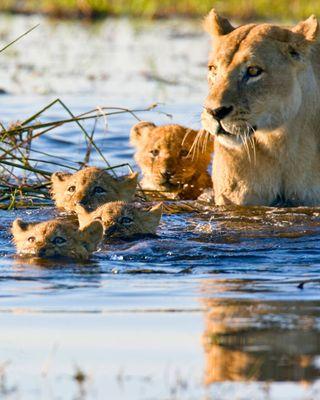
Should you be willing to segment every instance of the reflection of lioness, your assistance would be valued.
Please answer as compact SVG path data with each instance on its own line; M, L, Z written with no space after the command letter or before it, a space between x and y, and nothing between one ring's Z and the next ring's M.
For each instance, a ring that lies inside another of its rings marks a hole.
M271 205L283 202L295 205L320 205L320 46L316 43L319 29L317 19L313 16L291 29L265 24L249 24L234 29L226 19L218 16L213 9L205 21L205 28L211 34L213 41L213 50L210 57L208 74L209 92L202 117L203 127L215 136L215 151L213 165L213 181L215 196L215 201L218 205L229 204L252 205Z
M207 171L213 150L213 141L210 135L202 135L197 131L178 125L171 125L157 126L149 122L140 122L131 129L131 143L135 146L136 150L135 158L142 171L143 177L141 184L144 189L154 190L165 192L166 197L174 199L195 199L202 194L205 189L212 187L212 181Z

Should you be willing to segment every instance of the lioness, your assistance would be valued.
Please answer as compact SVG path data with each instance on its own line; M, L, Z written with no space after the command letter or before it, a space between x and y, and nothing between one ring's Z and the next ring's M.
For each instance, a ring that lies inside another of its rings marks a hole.
M95 220L101 221L104 229L105 238L116 237L126 238L136 235L155 235L162 215L162 204L147 208L135 203L115 202L111 202L103 205L91 213L86 212L84 208L80 206L77 206L76 211L78 216L80 227L84 227L88 224Z
M12 228L13 240L17 249L17 252L21 255L31 255L37 257L49 258L56 257L66 257L87 260L96 249L103 236L103 228L101 222L94 221L85 227L81 229L74 223L59 219L36 223L27 223L17 218L13 223Z
M131 201L135 194L139 174L135 173L119 178L114 178L105 170L95 167L87 167L73 174L58 172L54 173L51 178L52 186L52 196L55 201L57 207L69 211L74 211L77 204L81 205L88 211L93 211L99 206L107 202L120 200L127 201Z
M320 204L320 49L318 42L319 28L317 19L313 16L290 29L267 24L250 24L234 28L229 21L212 10L205 20L205 29L211 34L213 46L208 65L209 94L205 102L202 117L203 128L215 136L215 150L213 162L213 184L216 204L261 205L273 205L281 203L312 206Z
M165 197L175 199L195 199L202 194L205 189L212 187L212 182L207 171L211 158L213 150L213 141L210 136L204 137L197 131L189 129L179 125L171 125L157 126L150 122L141 122L132 127L130 137L132 145L136 148L135 159L141 169L143 176L141 183L142 189L151 190L155 190L164 192Z

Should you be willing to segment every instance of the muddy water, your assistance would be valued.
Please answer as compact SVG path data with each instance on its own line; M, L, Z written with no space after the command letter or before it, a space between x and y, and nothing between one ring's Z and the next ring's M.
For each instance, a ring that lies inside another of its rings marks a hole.
M84 264L20 259L15 256L8 227L17 216L27 220L45 219L57 214L53 208L0 212L0 399L106 399L106 394L112 399L320 399L320 364L320 251L320 209L232 208L214 208L197 203L197 211L163 216L158 238L114 244L99 251L90 262ZM30 116L58 96L77 114L99 105L138 108L157 102L165 102L152 112L138 114L142 118L164 123L171 120L195 127L199 126L199 115L206 88L204 67L209 44L195 23L186 21L134 22L112 20L94 25L65 22L50 22L37 18L0 18L3 43L40 20L41 26L30 36L0 57L0 84L10 94L0 97L1 120L5 123ZM96 131L97 142L111 164L133 163L133 151L128 142L128 132L135 119L128 114L108 118L107 130L101 122ZM67 125L38 141L35 148L57 155L71 163L84 159L85 146L77 125ZM57 105L42 117L47 120L65 118L65 111ZM93 152L91 162L103 165L99 156Z

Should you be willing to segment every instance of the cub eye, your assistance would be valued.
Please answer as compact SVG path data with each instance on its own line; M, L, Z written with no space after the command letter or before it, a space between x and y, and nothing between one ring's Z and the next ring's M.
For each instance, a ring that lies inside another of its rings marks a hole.
M66 241L67 240L62 237L59 236L55 237L52 241L52 243L56 245L60 245L66 242Z
M182 149L180 152L180 156L183 157L187 157L189 153L190 152L186 149Z
M259 76L263 72L262 68L261 68L257 66L252 66L248 67L246 72L248 77L255 77Z
M28 237L27 241L28 239L28 242L33 243L35 242L36 238L33 236L29 237Z
M102 194L106 192L102 187L97 186L97 187L94 188L93 193L94 194Z
M216 71L216 67L213 65L208 65L208 70L211 72L215 72Z
M69 190L67 191L71 193L75 192L76 188L76 186L72 185L74 186L70 186L67 190Z
M159 155L159 150L155 149L156 150L151 150L150 153L153 154L151 155L155 157Z
M129 217L121 217L118 222L121 224L128 225L132 223L133 221L133 219Z

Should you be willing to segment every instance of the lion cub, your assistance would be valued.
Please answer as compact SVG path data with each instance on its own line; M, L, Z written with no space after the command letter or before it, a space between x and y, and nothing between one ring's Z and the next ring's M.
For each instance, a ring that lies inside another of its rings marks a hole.
M100 207L92 213L88 213L83 207L77 206L76 210L81 228L85 226L93 221L98 220L102 222L104 230L105 238L112 237L118 237L125 238L137 235L153 235L155 234L161 218L162 212L162 204L159 204L148 209L136 203L114 202L110 202Z
M207 170L211 160L214 146L212 136L202 131L191 130L179 125L170 125L158 126L149 122L141 122L132 127L130 137L132 145L136 148L135 159L142 172L143 176L141 183L142 187L147 190L154 190L166 192L165 197L173 199L195 199L199 197L205 189L212 187L212 180Z
M13 223L12 228L13 240L17 250L20 255L28 255L47 258L58 257L65 257L86 260L90 257L91 253L95 251L103 236L103 228L100 221L94 221L80 230L77 225L69 221L56 219L38 223L28 223L24 222L20 219L16 219Z
M130 202L135 194L138 180L138 174L134 173L120 178L114 178L105 170L95 167L88 167L73 174L69 173L56 172L51 176L52 188L52 196L56 204L56 206L67 211L74 211L77 204L81 205L88 211L93 211L99 206L107 202L121 200Z

